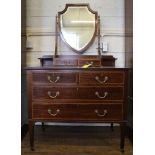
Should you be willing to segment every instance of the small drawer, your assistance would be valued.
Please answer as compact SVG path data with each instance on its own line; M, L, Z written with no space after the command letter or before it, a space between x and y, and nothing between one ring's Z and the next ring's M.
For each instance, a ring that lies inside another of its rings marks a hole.
M36 82L50 84L55 84L70 83L76 83L77 81L77 74L75 73L70 73L66 72L68 73L51 72L44 72L46 73L40 72L37 72L33 73L33 82Z
M53 61L53 65L58 66L77 66L78 64L78 60L76 59L72 59L66 58L68 59L64 58L55 58Z
M96 84L100 85L111 84L123 84L124 82L124 72L114 72L104 71L102 72L89 72L83 73L85 72L80 73L80 84Z
M75 105L48 105L38 104L34 104L33 107L32 117L35 119L44 119L59 120L63 119L64 120L71 120L76 118L77 116L77 106Z
M97 59L98 60L94 59L90 60L91 59L80 59L79 61L79 65L80 67L87 64L91 64L91 67L97 67L101 66L101 61Z
M122 105L116 104L118 105L102 105L98 104L100 105L79 105L78 108L79 115L78 113L78 118L82 120L121 120L123 115L121 114L123 114L122 109Z
M51 102L58 99L63 99L61 100L70 99L76 99L78 98L77 89L78 88L70 87L44 87L46 86L38 87L37 86L33 88L33 97L34 101L36 98L37 100L40 99L40 100L43 99L49 99Z
M79 98L85 100L83 99L94 100L98 100L102 101L106 100L111 101L119 101L123 100L123 95L124 97L123 91L123 87L83 87L79 88Z

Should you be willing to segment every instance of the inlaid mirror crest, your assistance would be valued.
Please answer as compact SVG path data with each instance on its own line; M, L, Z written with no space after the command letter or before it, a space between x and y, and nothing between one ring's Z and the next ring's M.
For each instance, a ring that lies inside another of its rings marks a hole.
M67 46L77 53L80 54L84 53L89 47L93 42L97 34L98 26L98 16L97 12L92 10L89 6L89 4L66 4L66 6L64 10L60 12L58 12L58 16L56 19L56 31L60 36ZM56 39L56 53L57 51L57 40L59 39Z

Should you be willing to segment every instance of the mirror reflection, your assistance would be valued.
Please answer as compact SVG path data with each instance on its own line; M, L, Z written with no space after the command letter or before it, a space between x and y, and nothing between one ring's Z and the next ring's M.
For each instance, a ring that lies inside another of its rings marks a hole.
M63 39L73 50L80 51L86 47L91 41L92 40L95 33L96 28L95 27L95 14L94 14L88 10L89 9L85 6L71 7L72 6L68 7L67 11L60 15L60 27L61 35Z

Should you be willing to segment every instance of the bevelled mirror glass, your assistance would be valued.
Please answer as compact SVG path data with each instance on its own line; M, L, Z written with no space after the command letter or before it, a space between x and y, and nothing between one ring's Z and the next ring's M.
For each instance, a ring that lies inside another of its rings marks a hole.
M62 39L70 48L78 53L83 53L90 45L93 42L96 35L97 27L97 21L96 23L97 17L97 12L91 10L88 4L82 4L76 5L70 4L66 4L66 8L63 11L58 13L59 17L59 24L60 34Z

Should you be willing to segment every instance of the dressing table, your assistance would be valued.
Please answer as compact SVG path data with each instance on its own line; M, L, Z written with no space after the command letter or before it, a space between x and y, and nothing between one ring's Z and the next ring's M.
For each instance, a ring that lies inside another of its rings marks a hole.
M103 123L120 123L120 147L121 151L124 151L125 128L126 120L127 100L128 68L119 68L115 67L115 58L112 56L105 56L101 55L100 40L100 28L99 24L100 20L96 11L91 10L88 4L66 4L65 9L61 12L59 12L56 18L56 37L55 54L50 56L44 56L40 58L40 67L26 67L27 82L29 121L30 144L32 151L34 148L34 126L35 122L69 122L73 123L78 122L85 122L94 123L98 122ZM78 55L58 55L58 36L62 39L70 49L71 49ZM97 55L83 55L93 42L97 35L98 42Z

